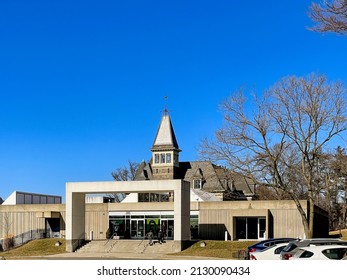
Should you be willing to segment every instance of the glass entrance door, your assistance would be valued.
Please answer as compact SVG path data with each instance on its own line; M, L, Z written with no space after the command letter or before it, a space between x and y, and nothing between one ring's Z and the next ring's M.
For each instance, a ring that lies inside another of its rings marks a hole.
M247 239L251 239L250 240L254 239L258 239L258 218L250 217L248 217L247 220Z
M144 237L145 235L145 223L144 219L135 219L131 220L131 238L138 238L140 239Z
M165 239L173 239L174 237L174 220L172 219L161 219L161 230L163 231Z
M266 218L262 217L240 217L236 218L236 239L246 239L250 240L257 239L265 239L266 237Z

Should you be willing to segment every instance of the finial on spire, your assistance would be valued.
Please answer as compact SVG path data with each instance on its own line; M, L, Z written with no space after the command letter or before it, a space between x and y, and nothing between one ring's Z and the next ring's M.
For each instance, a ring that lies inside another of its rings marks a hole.
M169 112L167 108L167 104L168 96L164 96L164 106L163 115L168 115L168 111Z

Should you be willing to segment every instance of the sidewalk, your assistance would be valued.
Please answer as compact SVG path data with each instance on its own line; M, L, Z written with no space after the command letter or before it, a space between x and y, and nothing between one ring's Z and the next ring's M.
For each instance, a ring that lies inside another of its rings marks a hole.
M149 259L156 260L217 260L221 258L194 256L177 255L171 254L153 254L123 253L125 252L119 253L99 253L91 252L89 253L67 253L38 257L38 259L55 260L64 260L68 259L75 260L84 260L117 259L145 260Z

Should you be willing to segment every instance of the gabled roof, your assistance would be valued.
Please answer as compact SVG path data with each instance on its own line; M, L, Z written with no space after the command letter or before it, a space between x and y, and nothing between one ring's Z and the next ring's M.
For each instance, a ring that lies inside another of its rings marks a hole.
M139 166L136 172L134 180L136 181L139 180L149 180L153 179L153 176L150 163L148 164L144 161L142 161L142 162Z
M227 168L216 165L209 161L191 161L187 162L180 162L179 165L178 175L177 179L181 179L190 182L192 187L194 180L202 180L203 186L202 191L209 193L226 193L231 199L241 199L254 196L254 183L251 179L239 174L231 172ZM147 163L143 162L140 166L136 174L135 181L144 180L152 180L153 178L151 164L151 160Z
M154 141L152 149L164 147L169 147L179 149L179 147L177 141L171 121L168 113L165 109L164 112Z

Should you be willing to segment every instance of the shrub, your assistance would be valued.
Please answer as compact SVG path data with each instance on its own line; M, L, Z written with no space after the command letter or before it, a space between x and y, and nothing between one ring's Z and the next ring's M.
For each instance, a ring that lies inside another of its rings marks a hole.
M12 249L14 246L14 240L13 236L5 236L5 238L3 240L3 250L6 251Z

